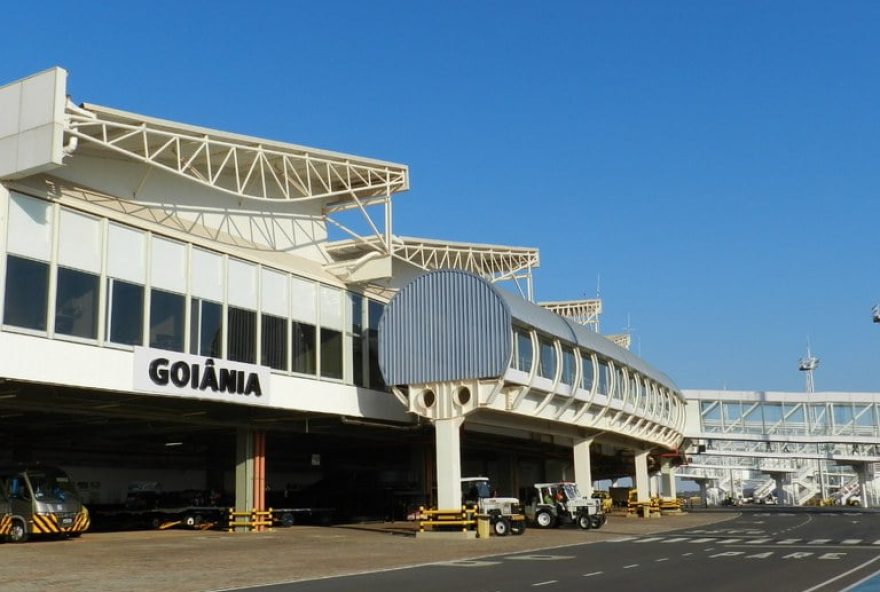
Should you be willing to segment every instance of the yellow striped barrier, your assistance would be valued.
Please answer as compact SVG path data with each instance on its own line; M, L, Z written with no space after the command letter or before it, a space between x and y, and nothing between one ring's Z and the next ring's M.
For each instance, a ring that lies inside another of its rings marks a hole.
M229 508L228 532L233 532L235 528L240 527L248 528L252 531L262 531L264 527L271 527L273 524L273 512L272 508L265 510L258 510L255 508L249 511L238 512L233 508ZM240 518L245 518L242 520L237 520Z
M445 529L451 527L460 527L463 533L476 527L476 510L463 506L459 509L427 509L423 507L419 507L419 531L424 532L426 527Z

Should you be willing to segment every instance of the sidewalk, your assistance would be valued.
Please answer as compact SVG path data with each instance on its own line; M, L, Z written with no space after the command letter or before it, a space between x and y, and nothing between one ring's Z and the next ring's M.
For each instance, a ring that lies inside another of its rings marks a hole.
M629 519L614 514L603 529L585 531L570 527L548 530L528 529L523 535L459 541L414 539L414 523L353 524L329 527L294 526L261 533L233 533L176 530L115 533L87 533L78 539L0 545L0 565L3 569L3 592L30 592L34 590L129 592L136 590L166 590L174 592L203 592L324 577L500 554L532 551L568 545L607 541L629 536L638 536L684 528L693 528L725 520L737 514L698 513L652 519Z

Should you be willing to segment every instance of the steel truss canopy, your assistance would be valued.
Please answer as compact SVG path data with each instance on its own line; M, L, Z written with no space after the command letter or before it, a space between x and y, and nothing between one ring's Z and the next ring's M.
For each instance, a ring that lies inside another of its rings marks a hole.
M571 321L587 327L596 332L599 332L599 319L602 312L602 301L599 299L585 299L581 300L558 301L548 302L542 302L536 303L540 306Z
M87 103L78 108L68 99L65 109L65 135L69 146L72 142L78 153L105 155L109 153L147 164L214 189L247 199L288 202L319 201L326 211L336 211L385 202L391 194L409 189L409 175L407 166L172 122Z
M531 271L540 265L539 251L535 248L441 241L442 240L395 236L391 240L391 253L393 257L410 263L423 270L459 269L471 272L491 282L521 279L531 280ZM384 248L380 237L370 237L329 243L325 249L338 262L352 261Z

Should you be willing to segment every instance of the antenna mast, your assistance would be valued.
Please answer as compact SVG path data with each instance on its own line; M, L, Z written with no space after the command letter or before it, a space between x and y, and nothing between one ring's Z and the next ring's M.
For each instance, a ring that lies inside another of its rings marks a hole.
M799 362L799 371L805 372L806 379L805 386L805 391L808 395L814 393L815 388L813 372L818 366L820 361L819 358L812 356L810 350L809 342L808 340L807 349L807 353L806 357L801 358Z

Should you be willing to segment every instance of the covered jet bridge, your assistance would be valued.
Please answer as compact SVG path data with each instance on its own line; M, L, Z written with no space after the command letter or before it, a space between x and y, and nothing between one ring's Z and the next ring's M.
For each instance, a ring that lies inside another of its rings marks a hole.
M685 403L677 387L669 377L597 333L494 286L478 276L458 270L441 270L423 274L405 286L388 304L379 326L379 364L386 382L409 411L434 422L436 439L438 502L440 507L457 507L460 503L460 454L459 431L465 419L499 427L521 428L573 439L575 478L583 492L592 490L589 447L594 440L618 442L634 450L636 487L640 498L648 498L647 454L654 448L676 449L681 444Z

